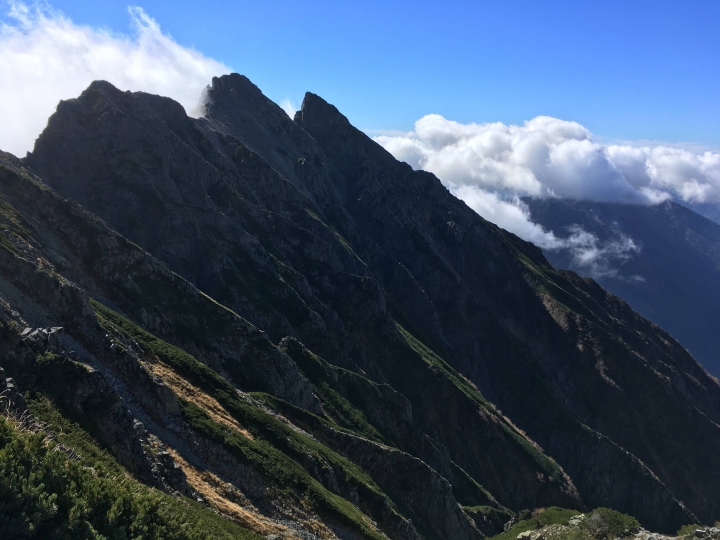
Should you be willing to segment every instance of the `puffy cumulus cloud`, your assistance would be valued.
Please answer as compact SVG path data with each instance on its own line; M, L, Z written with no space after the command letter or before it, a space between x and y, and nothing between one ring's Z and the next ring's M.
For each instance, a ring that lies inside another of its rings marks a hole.
M591 133L580 124L543 116L532 119L519 126L498 123L478 124L460 124L436 115L427 115L416 122L415 130L406 134L377 136L375 140L400 159L414 167L435 173L444 182L478 187L485 190L515 194L520 196L555 197L601 201L648 202L648 198L638 187L651 187L652 182L635 181L634 185L615 164L609 149L593 141ZM628 168L639 166L629 153L625 158ZM635 158L643 156L641 149L631 149L640 151Z
M594 141L591 132L579 124L545 116L536 117L520 126L498 123L476 124L459 124L432 113L418 120L412 132L377 136L376 140L396 157L414 167L435 173L443 182L476 187L494 192L537 197L556 197L581 200L652 204L671 198L690 203L720 203L720 153L702 152L667 146L604 145Z
M434 172L451 191L488 220L547 250L568 249L576 267L596 277L620 277L610 263L626 260L641 249L631 238L621 236L602 245L595 236L576 227L563 239L532 221L530 213L519 197L556 198L637 204L656 204L671 198L687 203L720 204L720 154L707 151L696 151L663 145L602 144L594 140L592 133L580 124L544 116L537 117L520 125L507 125L502 123L460 124L434 114L419 119L411 132L379 135L374 139L397 158L416 168Z
M645 195L651 203L663 198L672 197L690 203L720 203L720 154L707 151L701 153L667 146L641 147L637 148L629 146L611 145L604 149L608 158L634 188Z
M212 77L230 72L229 67L190 48L184 47L162 32L159 24L139 7L128 7L133 29L132 35L116 34L104 29L77 25L61 13L42 3L30 5L17 1L11 1L4 21L0 25L0 149L23 156L33 145L59 100L76 97L95 79L107 80L123 90L144 91L171 97L181 103L189 114L196 116L202 114L201 93Z

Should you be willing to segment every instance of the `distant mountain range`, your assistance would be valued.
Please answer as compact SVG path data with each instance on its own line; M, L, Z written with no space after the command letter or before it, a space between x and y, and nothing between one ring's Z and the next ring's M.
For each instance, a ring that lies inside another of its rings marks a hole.
M590 279L550 266L540 249L486 221L448 191L435 176L401 163L356 128L333 106L309 92L293 120L244 76L234 74L212 79L205 118L193 119L173 100L94 81L78 98L61 102L26 159L0 153L0 374L7 421L0 420L0 445L24 450L1 453L7 523L51 537L58 529L112 535L161 527L172 538L478 539L498 533L523 510L555 506L584 511L603 506L635 516L646 528L673 533L688 523L712 524L720 515L720 386L671 335ZM671 291L694 256L689 281L704 282L716 274L716 226L680 207L665 204L624 232L639 237L646 257L631 271L660 292ZM686 284L674 302L709 312L713 284L702 290ZM593 221L592 212L565 203L547 210L548 219L565 211L563 223ZM678 262L669 275L651 255L662 250ZM597 234L611 234L612 221L598 218Z
M684 205L691 209L697 213L718 224L720 224L720 205L712 203L685 203Z
M606 289L627 301L633 309L668 331L676 338L714 375L720 376L720 262L720 225L679 204L669 201L654 206L641 206L612 203L599 203L583 201L541 200L525 199L531 210L533 220L562 237L569 235L569 227L577 225L596 236L601 244L613 241L620 235L630 238L640 250L624 260L613 262L619 272L614 276L599 276L595 279ZM582 274L588 271L572 259L572 254L566 250L544 252L546 256L555 267L575 270Z

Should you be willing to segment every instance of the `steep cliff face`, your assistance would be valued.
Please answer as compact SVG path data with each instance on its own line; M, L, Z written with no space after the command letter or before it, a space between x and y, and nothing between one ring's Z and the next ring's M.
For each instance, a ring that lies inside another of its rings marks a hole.
M42 413L46 396L63 416L79 423L98 444L107 447L123 467L141 481L173 494L202 499L235 521L259 533L304 538L480 538L480 534L457 502L449 481L417 458L381 443L384 437L366 420L364 414L326 384L317 390L290 356L267 340L262 332L167 269L165 265L72 202L55 194L12 157L3 153L0 174L5 241L0 250L2 260L0 342L3 366L29 398L31 411L50 423L49 431L63 426ZM414 435L409 407L392 389L380 386L378 399L366 393L360 398L397 404ZM512 515L470 479L468 491L504 517ZM56 339L24 328L61 328ZM396 467L405 471L403 485L391 480ZM175 338L185 350L159 338L158 333ZM356 383L374 388L368 380L356 375ZM238 392L237 387L257 393Z
M9 285L2 297L21 318L45 309L50 319L67 318L68 334L89 353L81 361L102 373L146 431L138 437L170 447L192 490L215 493L217 508L261 532L303 530L323 537L480 538L476 522L500 523L520 509L554 505L580 509L606 505L634 515L646 526L671 532L692 521L720 518L720 455L720 388L675 340L593 282L549 266L539 249L486 222L448 192L435 177L398 162L320 98L309 93L293 121L242 75L213 78L206 118L192 120L169 98L119 91L107 83L95 82L77 99L61 103L27 160L2 155L0 190L7 219L2 277ZM19 276L39 273L78 292L71 309ZM35 386L27 365L19 360L11 366ZM5 348L18 356L19 338L9 338Z
M690 433L718 434L713 425L718 417L718 386L669 335L632 312L624 303L604 292L592 282L551 269L537 249L489 225L449 194L434 177L399 163L352 126L331 106L309 93L295 120L314 137L338 171L335 181L347 195L346 207L360 229L385 252L376 260L381 269L399 263L406 267L431 301L443 329L442 337L452 348L446 353L453 363L552 456L556 458L575 481L582 495L596 505L603 499L625 510L643 505L656 521L664 518L657 510L670 495L659 491L652 503L636 494L650 491L640 487L653 477L651 470L695 512L715 516L719 507L693 489L711 493L716 479L685 489L688 473L668 470L667 462L695 453L698 441L685 443L674 427ZM407 291L400 292L386 280L389 297L399 307ZM649 442L664 432L669 440L658 447ZM616 444L635 455L616 460L622 453L611 447ZM697 404L690 411L678 403L689 398ZM699 457L704 464L711 451L708 445ZM667 418L678 418L672 430L668 429ZM637 405L654 402L650 409Z
M63 104L43 138L29 161L61 195L76 199L151 253L157 253L169 268L196 284L198 288L265 330L275 344L286 336L299 338L309 349L336 364L355 370L390 386L410 400L413 410L412 427L404 437L397 434L397 445L434 465L437 453L450 452L444 468L453 481L451 462L492 493L505 506L516 509L554 504L577 505L581 503L557 465L543 456L492 410L479 393L442 360L420 349L416 339L392 318L385 293L370 268L343 233L352 223L337 206L334 222L345 216L347 223L341 233L306 193L299 178L286 179L234 135L225 123L211 131L212 114L193 133L176 132L171 127L182 123L162 120L162 111L150 115L145 109L159 100L142 94L127 95L98 82L78 100ZM137 195L143 188L171 184L175 193L203 192L189 204L171 201L158 190ZM303 135L302 143L318 152L308 156L322 172L322 154L313 140L283 113L288 132ZM164 141L154 160L133 158L142 153L147 140ZM180 333L167 334L160 328L159 335L193 351L197 347ZM57 151L57 142L69 137L68 128L76 139L78 152ZM270 112L277 108L244 79L243 91L262 98ZM100 131L129 134L121 145L99 135ZM173 162L194 157L198 164L174 170ZM194 172L208 163L215 163L214 172L201 177ZM450 406L457 411L452 422L442 422ZM420 434L427 435L431 444L414 447ZM78 121L86 111L96 111L96 118ZM175 208L171 213L151 211L155 207ZM171 247L179 243L185 247L176 251ZM268 129L285 132L274 124ZM198 139L197 147L186 142Z
M720 225L670 200L658 205L648 206L557 200L526 200L534 220L561 237L567 235L567 227L579 225L596 236L601 243L617 242L620 235L631 238L639 250L625 260L615 261L613 269L617 274L597 277L598 281L603 287L627 301L633 309L668 331L684 345L703 366L716 376L720 374L720 336L717 331L720 320L717 304L720 293ZM576 266L571 256L565 251L547 252L547 257L555 266L579 271L587 270Z

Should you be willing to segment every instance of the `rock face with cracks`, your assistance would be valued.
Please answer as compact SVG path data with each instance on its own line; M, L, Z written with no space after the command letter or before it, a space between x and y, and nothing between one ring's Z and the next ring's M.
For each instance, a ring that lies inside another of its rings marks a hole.
M645 527L669 533L690 522L710 523L720 517L720 455L720 387L672 337L591 281L551 267L537 248L486 222L448 192L435 177L396 161L323 99L310 93L292 120L245 77L235 74L213 79L205 118L192 119L170 98L121 91L99 80L79 97L61 103L27 159L0 154L0 281L2 366L28 398L31 413L41 395L85 429L133 476L176 496L189 496L245 527L267 536L311 538L480 538L497 533L521 509L554 506L584 510L603 505L634 515Z

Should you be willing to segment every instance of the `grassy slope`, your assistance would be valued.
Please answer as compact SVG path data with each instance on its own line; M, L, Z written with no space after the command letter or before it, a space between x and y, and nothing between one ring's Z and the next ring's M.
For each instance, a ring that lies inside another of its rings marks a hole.
M48 424L54 435L51 439L46 433L33 434L16 429L13 424L0 417L0 538L105 539L122 540L134 538L153 539L204 540L208 538L224 540L261 540L259 536L219 516L209 509L187 499L177 499L143 485L129 477L111 456L99 448L92 438L78 426L68 420L46 399L41 398L30 402L33 413ZM70 459L65 452L57 450L59 444L73 449L81 456L78 460Z
M440 370L468 399L498 418L499 424L507 434L534 462L538 469L549 476L562 481L565 477L557 463L545 455L506 422L482 395L479 390L430 349L423 344L410 333L398 324L397 326L410 348L418 354L424 362Z
M233 417L250 431L255 440L250 440L214 422L197 406L188 402L180 402L184 415L193 428L221 444L241 462L250 466L260 474L266 482L289 495L305 501L320 512L327 514L371 538L380 538L365 515L349 502L327 490L300 465L310 455L314 461L332 469L340 480L356 489L362 498L363 493L382 495L382 491L369 476L348 460L303 434L298 433L276 418L240 397L234 387L218 374L186 352L157 338L93 299L92 306L106 331L131 337L178 373L216 399Z
M333 423L361 436L374 441L392 445L392 434L382 433L369 421L368 416L371 409L383 406L383 398L379 386L361 375L332 365L320 357L305 349L296 340L287 340L282 350L292 358L306 377L313 385L314 392L322 402L325 414Z

